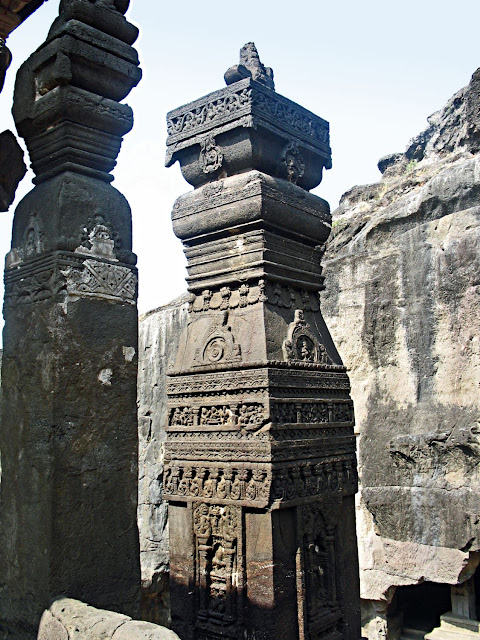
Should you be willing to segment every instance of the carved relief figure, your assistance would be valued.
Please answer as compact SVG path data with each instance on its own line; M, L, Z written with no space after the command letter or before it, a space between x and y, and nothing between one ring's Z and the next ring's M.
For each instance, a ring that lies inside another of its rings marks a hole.
M200 152L200 162L203 172L207 174L215 172L222 166L223 160L223 153L220 147L216 145L214 136L209 136L200 142L201 151Z

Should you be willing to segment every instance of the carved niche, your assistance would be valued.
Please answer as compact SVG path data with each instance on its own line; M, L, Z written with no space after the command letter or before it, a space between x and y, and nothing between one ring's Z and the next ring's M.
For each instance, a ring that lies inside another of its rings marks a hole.
M294 321L289 326L286 339L283 343L283 350L285 361L290 362L306 362L326 364L330 364L331 360L324 346L318 340L305 320L303 310L295 309Z
M335 640L341 640L344 636L342 632L343 618L338 600L337 586L338 578L338 569L336 561L336 544L337 526L335 513L338 509L333 500L322 502L316 502L303 505L301 509L300 528L301 535L300 546L303 562L304 588L305 592L304 613L304 620L307 632L305 636L312 640L329 637Z
M196 366L207 365L215 365L222 362L241 360L241 349L240 345L235 343L231 328L228 324L228 311L224 311L215 318L210 329L204 338L201 347L195 351L194 362ZM204 292L204 301L206 296L206 292Z
M223 153L220 147L216 145L215 138L211 135L201 141L200 144L201 149L199 161L204 174L213 173L222 167L223 159Z
M287 144L282 154L282 163L286 179L294 184L297 184L298 180L305 174L305 163L297 142L292 141Z

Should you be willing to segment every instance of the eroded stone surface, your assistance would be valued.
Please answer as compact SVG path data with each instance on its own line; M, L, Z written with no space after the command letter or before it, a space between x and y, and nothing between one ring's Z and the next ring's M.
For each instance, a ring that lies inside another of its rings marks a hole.
M158 624L167 624L170 616L168 581L168 534L167 503L162 499L165 426L167 413L166 392L167 371L173 364L182 331L187 321L188 295L184 295L171 303L139 317L139 364L138 387L139 417L139 495L138 514L142 584L142 618Z
M360 469L362 489L358 522L362 596L378 601L392 596L389 587L427 580L452 584L468 577L477 561L472 554L480 549L480 444L479 425L480 343L479 305L480 229L480 157L478 153L479 71L475 72L470 85L457 93L443 109L429 118L429 128L410 142L405 153L388 156L378 163L384 177L376 184L353 188L344 195L334 217L333 230L325 256L326 292L321 306L336 343L350 372L360 443Z
M25 139L35 175L35 188L16 206L11 249L6 259L0 445L2 464L0 531L0 636L22 640L36 636L40 617L52 598L60 592L98 606L133 614L138 611L140 580L138 533L136 521L137 477L136 356L125 358L125 352L137 354L136 270L131 237L131 211L124 197L109 184L123 136L133 127L133 111L121 102L140 79L138 55L131 45L139 31L122 16L122 2L64 0L46 42L18 69L13 110L17 131Z
M39 628L37 640L179 640L177 635L168 629L151 623L132 620L130 617L109 611L97 609L82 602L68 598L61 597L53 601L50 608L43 613Z

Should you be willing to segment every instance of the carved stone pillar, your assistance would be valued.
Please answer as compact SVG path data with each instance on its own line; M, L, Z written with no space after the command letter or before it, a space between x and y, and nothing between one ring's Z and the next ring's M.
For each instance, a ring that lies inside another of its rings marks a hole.
M138 535L136 523L137 462L136 376L137 372L137 275L131 245L131 211L125 198L109 184L122 138L133 125L132 110L121 101L140 80L137 52L131 47L139 31L125 19L128 0L61 0L60 13L43 45L24 63L17 76L13 112L19 134L25 138L36 175L34 189L22 200L15 212L11 250L6 259L2 382L3 400L0 439L2 470L0 514L0 629L20 638L34 637L40 616L52 596L64 594L98 607L136 614L140 584Z
M320 183L324 166L330 168L329 123L274 92L273 73L262 65L252 43L242 48L241 63L226 72L227 87L169 113L167 165L179 161L185 179L196 188L178 199L173 208L174 232L183 242L188 260L188 281L191 294L190 317L167 388L169 401L165 463L164 495L170 504L172 625L183 640L260 639L359 638L359 591L353 496L357 486L353 411L347 375L321 315L319 296L323 283L320 258L332 224L328 203L307 191Z

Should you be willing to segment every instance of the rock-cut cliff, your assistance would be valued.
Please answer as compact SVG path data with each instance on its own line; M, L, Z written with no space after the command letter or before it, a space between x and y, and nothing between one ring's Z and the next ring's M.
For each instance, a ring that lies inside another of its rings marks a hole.
M382 176L378 183L354 188L344 194L334 216L333 228L324 258L327 291L322 296L322 311L351 378L359 442L359 463L362 489L357 512L363 599L389 601L396 586L428 581L451 584L463 581L475 570L480 546L480 387L480 70L476 71L469 85L453 96L442 110L429 117L427 129L410 141L405 152L383 157L378 164Z

